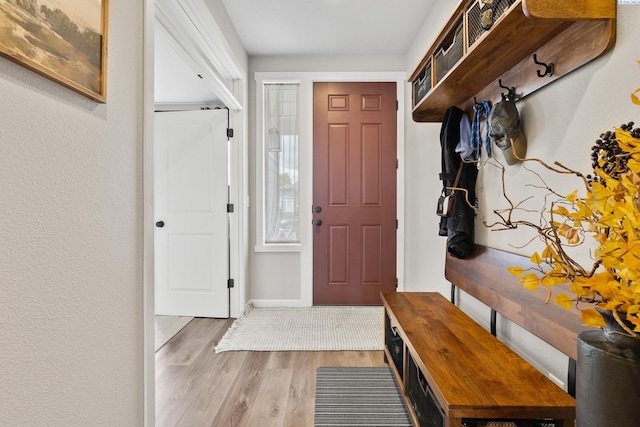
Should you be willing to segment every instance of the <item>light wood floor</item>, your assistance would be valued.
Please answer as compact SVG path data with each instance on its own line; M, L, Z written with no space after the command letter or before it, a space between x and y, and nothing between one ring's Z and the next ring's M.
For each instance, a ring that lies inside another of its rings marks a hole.
M258 427L281 426L302 427L313 426L315 379L316 368L320 366L384 366L383 351L313 352L226 352L215 354L214 348L234 319L225 320L196 318L156 353L156 425L197 427L204 426L254 426Z

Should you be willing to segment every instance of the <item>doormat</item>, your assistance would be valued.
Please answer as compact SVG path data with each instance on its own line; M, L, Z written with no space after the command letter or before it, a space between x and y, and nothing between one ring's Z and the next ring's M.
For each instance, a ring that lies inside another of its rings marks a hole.
M367 351L383 349L383 308L379 306L324 306L322 307L292 308L253 308L236 320L214 349L216 353L227 351L344 351L352 350Z
M413 425L390 367L319 367L316 372L316 388L314 418L314 427L343 426L365 426L369 427L384 426L404 426L409 427Z

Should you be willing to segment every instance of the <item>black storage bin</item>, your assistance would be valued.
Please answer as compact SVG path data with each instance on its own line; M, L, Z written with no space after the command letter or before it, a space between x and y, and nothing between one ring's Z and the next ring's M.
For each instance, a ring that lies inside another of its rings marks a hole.
M401 379L403 379L404 373L403 365L404 363L404 343L396 328L391 326L391 321L389 316L385 312L385 344L391 356L391 358Z
M430 58L427 63L413 83L413 106L415 107L426 95L431 89L432 83L432 66Z
M420 427L444 427L444 413L437 401L423 374L415 363L410 353L408 356L408 363L407 394L412 406Z

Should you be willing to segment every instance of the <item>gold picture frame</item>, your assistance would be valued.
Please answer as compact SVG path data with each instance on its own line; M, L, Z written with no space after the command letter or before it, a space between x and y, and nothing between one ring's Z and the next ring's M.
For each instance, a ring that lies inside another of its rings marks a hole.
M106 103L107 36L108 24L108 0L0 0L0 55L5 57L100 103Z

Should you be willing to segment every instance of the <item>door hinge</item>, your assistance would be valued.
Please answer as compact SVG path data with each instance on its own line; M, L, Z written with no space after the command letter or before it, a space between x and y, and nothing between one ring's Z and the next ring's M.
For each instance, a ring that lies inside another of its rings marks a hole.
M228 288L234 288L235 282L234 284L234 279L228 279L227 286L228 284Z
M399 102L400 101L396 100L396 111L400 110L399 109Z
M396 159L396 169L399 169L399 159Z
M234 211L234 204L227 204L227 213L233 213Z
M229 138L233 138L234 136L234 130L231 128L227 128L227 137Z
M399 222L397 218L396 221L396 231L399 227Z
M395 287L397 290L398 286L398 278L396 278L395 281Z

